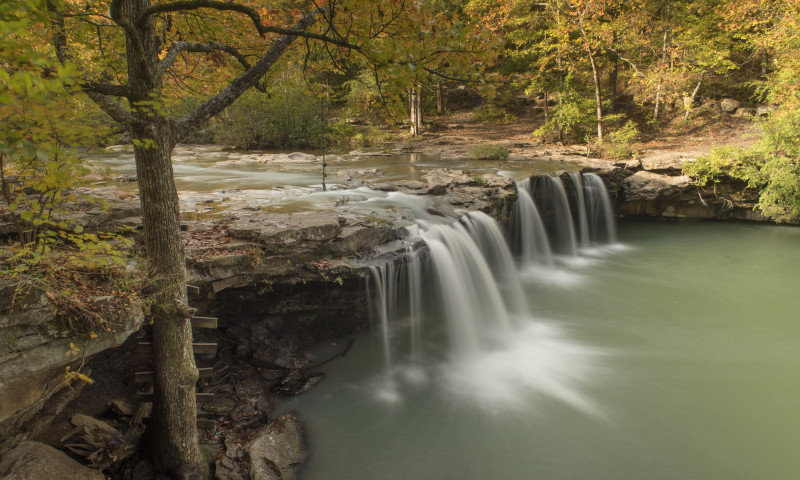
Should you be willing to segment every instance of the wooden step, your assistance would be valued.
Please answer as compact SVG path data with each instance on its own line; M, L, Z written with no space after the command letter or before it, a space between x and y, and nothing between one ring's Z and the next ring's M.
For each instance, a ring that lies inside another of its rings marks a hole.
M198 286L190 285L186 284L187 293L190 295L199 295L200 293L200 289Z
M218 325L218 319L215 317L209 317L195 316L191 318L191 324L192 328L216 329Z

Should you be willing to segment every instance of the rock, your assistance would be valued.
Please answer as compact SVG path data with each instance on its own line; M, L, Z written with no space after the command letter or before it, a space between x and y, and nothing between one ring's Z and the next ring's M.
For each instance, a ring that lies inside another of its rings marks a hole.
M778 109L778 106L774 105L761 105L757 107L757 115L760 116L765 116L770 114Z
M382 169L378 168L374 168L370 169L366 169L358 170L349 169L339 170L337 173L337 177L341 178L347 181L360 180L367 178L372 178L381 176L385 173Z
M737 109L734 114L735 117L744 118L756 115L758 111L754 108L746 108L742 107Z
M515 184L514 180L508 177L503 176L494 174L485 174L480 176L482 179L486 187L497 188L502 188L504 189L513 188Z
M725 98L720 101L720 107L723 112L730 113L734 113L742 105L739 101L729 98Z
M680 173L684 164L695 160L699 154L691 152L673 152L654 152L640 159L641 166L643 170L647 171L663 173L676 174Z
M135 448L125 439L121 433L106 423L89 416L81 414L74 414L69 421L76 427L61 439L65 447L75 454L81 456L94 468L102 470L130 456L135 452Z
M101 473L78 463L59 450L44 444L36 442L24 442L5 454L0 461L0 478L8 480L41 480L45 479L72 480L105 480L105 476Z
M435 168L421 178L426 181L428 189L427 194L439 195L443 194L448 190L458 185L468 185L476 183L474 179L461 170L445 168Z
M255 439L246 447L250 460L249 472L252 480L293 480L297 478L296 467L305 460L307 453L305 449L301 425L294 413L291 412L271 422L258 432Z
M624 201L650 200L665 199L670 198L678 195L691 186L691 179L687 176L671 176L661 175L646 171L640 171L626 178L622 184Z
M33 287L25 298L17 297L18 304L12 308L0 306L0 338L11 338L13 342L0 342L0 417L0 451L11 438L16 443L36 435L38 429L47 427L47 423L40 423L40 411L49 399L58 395L65 389L64 374L66 366L71 366L84 357L88 358L106 349L118 346L133 332L139 328L143 321L143 313L138 305L125 312L119 312L115 321L119 326L116 331L100 333L98 338L89 341L67 336L58 329L55 309L41 292ZM70 342L80 347L80 354L76 357L64 356L70 349ZM12 296L0 295L5 301ZM7 291L0 286L0 294ZM49 412L54 416L58 412Z
M119 398L110 401L109 405L111 409L115 414L123 416L130 416L134 414L135 408L133 404L127 399L123 398Z
M265 246L290 246L297 243L306 241L319 242L333 239L341 231L337 213L332 211L285 213L278 213L252 216L229 224L229 233L236 239L253 241Z

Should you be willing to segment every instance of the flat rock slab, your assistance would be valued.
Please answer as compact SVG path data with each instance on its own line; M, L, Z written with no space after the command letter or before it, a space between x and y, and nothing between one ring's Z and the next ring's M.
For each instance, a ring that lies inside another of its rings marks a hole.
M0 461L0 478L7 480L37 480L48 479L71 480L104 480L105 476L101 473L78 463L59 450L38 442L22 442L15 448L4 455Z
M698 156L703 155L699 152L669 152L661 151L654 152L640 159L642 169L646 171L666 173L679 173L685 163L691 162L695 161Z
M257 215L233 222L229 226L229 232L234 238L258 243L266 245L289 245L304 241L324 241L331 240L339 234L340 228L338 214L333 211L320 211L318 212L278 213Z

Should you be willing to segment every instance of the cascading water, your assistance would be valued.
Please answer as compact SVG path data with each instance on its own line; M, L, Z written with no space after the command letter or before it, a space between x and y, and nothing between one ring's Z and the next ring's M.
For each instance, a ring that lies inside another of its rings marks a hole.
M579 172L572 172L569 175L573 182L576 196L576 208L577 214L575 217L577 224L577 237L579 241L579 247L584 249L590 246L589 224L585 207L586 203L584 197L584 184L582 180L582 174Z
M565 188L560 178L556 176L542 176L531 182L531 196L536 204L539 211L542 215L544 223L550 239L550 246L559 253L576 256L578 252L578 244L573 220Z
M537 264L549 266L553 265L552 253L545 228L535 204L530 195L530 178L517 182L518 200L515 206L511 226L510 238L514 251L517 252L523 265L530 265Z
M614 238L613 234L597 235L598 227L606 233L613 222L609 203L603 203L597 177L575 175L572 179L581 191L570 200L559 177L538 177L534 189L529 179L518 182L519 199L515 207L508 239L494 219L481 212L467 213L458 218L430 214L434 209L418 198L394 194L392 200L412 209L419 225L405 241L418 246L396 248L385 263L372 264L368 269L375 326L380 326L386 375L379 388L379 397L395 402L401 399L400 388L413 365L415 379L439 377L454 390L490 402L515 402L524 397L523 392L545 393L587 410L592 408L576 391L575 383L585 380L585 358L593 353L562 344L560 328L533 319L518 268L525 267L525 279L549 286L574 281L575 275L555 265L549 239L562 240L559 250L572 258L601 237ZM438 322L425 321L425 337L422 333L423 315L442 319ZM577 218L581 239L579 251L573 218ZM541 221L539 208L549 213L549 222ZM441 342L447 345L446 350L431 346ZM516 248L517 262L508 245ZM395 335L404 329L408 329L408 335ZM533 190L541 207L531 197ZM578 265L573 259L567 264Z
M586 210L589 221L589 229L591 238L595 241L603 240L607 243L612 243L616 242L616 230L613 210L606 186L602 180L598 175L591 173L584 173L583 178Z

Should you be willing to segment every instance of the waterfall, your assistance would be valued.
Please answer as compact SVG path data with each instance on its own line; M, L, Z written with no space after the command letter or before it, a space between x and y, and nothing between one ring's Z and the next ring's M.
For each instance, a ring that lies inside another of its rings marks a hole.
M384 361L387 372L392 370L392 357L391 325L403 318L408 318L410 334L409 343L412 357L418 358L421 354L422 342L422 256L419 250L409 246L398 256L393 257L378 264L367 266L368 277L367 288L370 301L371 318L378 320L384 348Z
M540 215L530 195L530 178L517 182L518 200L514 209L511 225L511 240L514 251L518 253L522 264L527 265L537 264L550 266L554 263L546 231Z
M575 220L577 221L577 229L580 248L587 248L590 246L589 225L586 209L583 191L584 191L584 186L580 172L572 172L569 175L573 182L576 196L575 209L577 213Z
M578 247L575 230L566 190L560 178L555 176L536 177L536 182L531 182L531 195L542 217L550 239L550 245L555 250L568 255L577 256Z
M611 203L605 184L597 174L587 173L583 177L584 181L585 203L588 214L590 231L591 238L596 242L601 239L608 243L612 243L616 242L616 232L613 209Z

